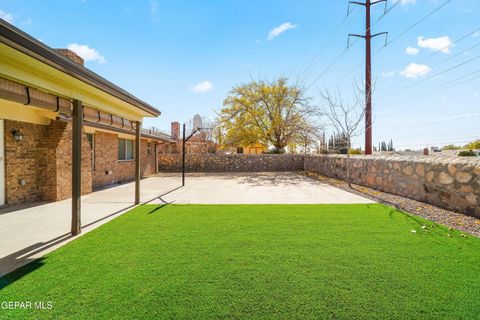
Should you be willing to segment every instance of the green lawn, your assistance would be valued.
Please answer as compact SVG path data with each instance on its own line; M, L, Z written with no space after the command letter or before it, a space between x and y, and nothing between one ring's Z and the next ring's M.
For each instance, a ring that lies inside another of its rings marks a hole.
M198 205L141 206L52 253L44 258L0 279L0 301L51 301L54 309L40 311L0 310L0 319L263 319L478 319L480 315L480 239L469 236L464 238L442 226L433 227L431 223L384 206L376 205Z

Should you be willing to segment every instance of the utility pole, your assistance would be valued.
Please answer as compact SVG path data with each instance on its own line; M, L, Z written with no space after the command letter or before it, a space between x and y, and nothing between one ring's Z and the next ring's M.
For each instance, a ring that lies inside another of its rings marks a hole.
M371 66L371 39L377 36L384 34L388 36L388 32L383 32L372 35L371 32L371 7L381 2L385 2L385 8L386 10L387 0L379 0L375 1L367 0L364 2L349 1L349 8L348 12L350 12L350 6L351 4L364 6L366 10L366 31L364 35L353 34L349 34L348 41L352 35L354 37L364 38L366 42L365 67L365 154L370 155L373 153L372 146L372 103ZM347 46L349 46L349 40Z

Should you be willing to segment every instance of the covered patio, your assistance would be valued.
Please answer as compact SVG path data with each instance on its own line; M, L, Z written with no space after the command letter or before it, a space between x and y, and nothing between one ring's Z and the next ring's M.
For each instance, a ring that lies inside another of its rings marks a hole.
M161 112L83 66L83 60L68 50L51 48L10 24L0 19L0 207L7 206L11 220L2 222L2 240L2 245L18 250L12 243L10 235L19 232L16 223L25 222L29 233L38 233L40 228L45 228L47 235L50 226L63 225L61 229L67 233L58 234L57 229L52 233L55 237L81 234L82 226L88 227L97 217L93 213L101 209L97 207L90 207L82 222L81 195L92 191L93 174L95 167L93 150L95 142L87 136L86 126L100 132L116 133L118 137L131 137L130 144L126 143L124 157L111 162L117 173L127 168L132 169L131 179L135 178L134 187L130 195L133 204L140 204L140 193L142 138L151 136L150 132L142 132L141 125L144 117L157 117ZM109 182L113 171L109 168L96 171L104 180ZM37 200L58 200L67 198L71 200L39 206ZM157 154L157 141L151 150L151 138L148 143L148 155ZM57 211L60 216L48 215L49 211ZM38 216L28 214L32 210L39 212ZM44 242L44 238L33 244L28 242L29 246ZM26 244L17 244L25 250ZM20 203L25 209L17 210Z

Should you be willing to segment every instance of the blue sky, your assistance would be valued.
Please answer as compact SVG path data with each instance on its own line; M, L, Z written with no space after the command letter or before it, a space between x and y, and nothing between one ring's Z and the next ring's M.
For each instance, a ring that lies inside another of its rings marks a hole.
M358 40L339 58L347 45L347 33L361 33L364 28L364 8L354 8L346 20L347 0L272 0L268 1L238 0L170 1L138 0L134 1L54 0L35 1L0 0L0 16L53 48L71 47L87 58L86 66L161 110L161 118L146 120L145 125L168 129L171 121L187 121L196 113L212 118L232 86L254 79L271 79L283 75L304 80L315 103L320 104L319 93L320 88L340 89L346 97L351 96L354 81L363 84L364 42ZM398 148L421 148L427 145L460 144L480 137L480 77L480 62L480 32L471 33L480 28L480 0L452 0L408 32L402 32L443 4L447 0L404 0L397 4L390 0L388 7L396 6L372 27L372 32L388 31L390 44L384 48L384 37L374 39L373 74L375 81L374 112L374 143L392 138ZM384 8L381 3L372 10L372 23L382 16ZM361 146L364 138L359 138L357 145Z

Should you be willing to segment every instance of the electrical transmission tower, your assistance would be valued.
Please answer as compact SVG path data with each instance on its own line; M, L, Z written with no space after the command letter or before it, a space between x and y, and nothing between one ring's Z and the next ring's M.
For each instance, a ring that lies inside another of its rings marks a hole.
M373 150L372 137L372 102L371 69L371 39L380 35L384 35L388 36L388 32L383 32L371 35L371 7L382 2L385 2L385 11L386 13L387 0L381 0L375 1L367 0L364 2L349 1L349 13L350 11L350 5L360 5L365 7L366 11L366 30L364 35L353 34L349 34L348 39L349 40L351 36L365 39L366 43L365 68L365 154L371 155ZM348 41L347 48L350 42Z

